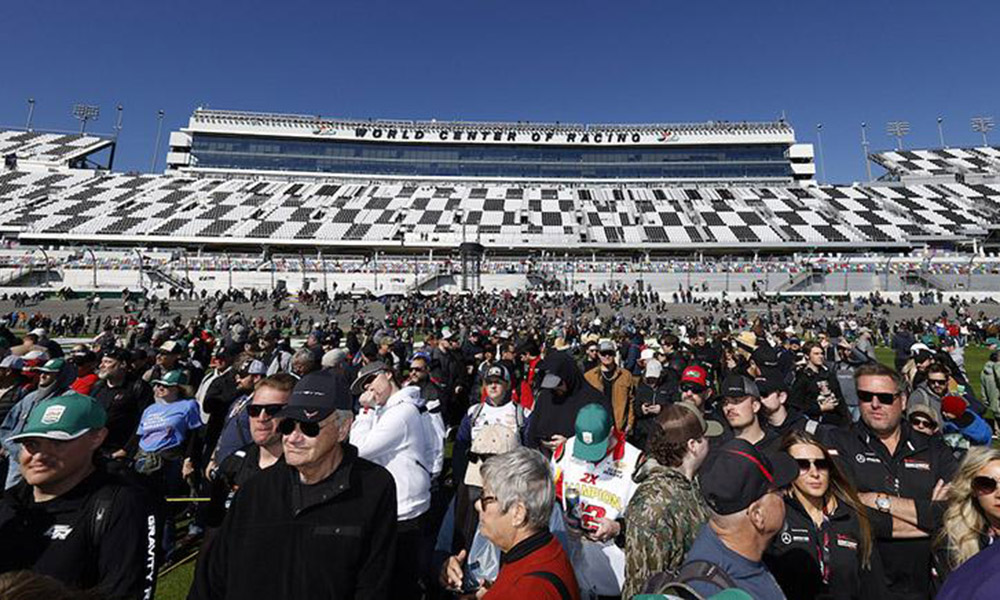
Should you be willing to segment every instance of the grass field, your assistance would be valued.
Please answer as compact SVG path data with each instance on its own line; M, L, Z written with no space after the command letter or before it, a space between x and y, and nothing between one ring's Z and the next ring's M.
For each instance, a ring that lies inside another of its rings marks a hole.
M194 573L195 560L191 560L160 576L155 600L183 600L187 595ZM973 389L978 396L980 389L980 374L983 366L988 358L989 351L986 347L977 346L966 348L965 366ZM891 367L893 366L893 352L888 348L879 346L876 350L876 355L879 361Z

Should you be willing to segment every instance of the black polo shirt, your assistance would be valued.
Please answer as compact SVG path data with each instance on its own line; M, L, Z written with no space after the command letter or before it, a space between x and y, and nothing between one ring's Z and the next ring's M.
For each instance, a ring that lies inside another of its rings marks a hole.
M861 492L875 492L915 500L919 527L931 535L927 538L896 540L884 535L877 541L891 598L929 598L931 586L932 556L932 541L940 526L945 506L943 502L931 503L931 495L938 480L951 481L957 469L957 462L951 451L938 436L930 437L914 431L904 419L901 423L901 435L895 454L891 455L879 438L861 420L850 429L837 429L827 432L827 441L836 459Z
M786 511L785 524L765 554L764 561L788 598L813 598L827 600L880 599L885 597L882 566L879 553L873 545L870 568L863 568L862 537L858 515L847 504L840 502L831 514L827 516L821 527L817 527L797 498L786 498Z

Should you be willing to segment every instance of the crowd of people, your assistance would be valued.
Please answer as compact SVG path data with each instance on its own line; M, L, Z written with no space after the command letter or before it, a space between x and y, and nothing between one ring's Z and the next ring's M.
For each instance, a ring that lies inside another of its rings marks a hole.
M1000 407L1000 324L966 305L943 306L940 318L895 320L879 308L840 306L837 315L812 314L805 300L750 313L745 304L722 302L682 318L652 292L623 289L606 295L505 293L382 298L385 317L375 317L365 303L332 296L319 316L295 316L305 341L294 340L287 306L265 319L236 298L208 298L187 321L141 301L88 342L64 348L50 336L51 317L34 314L16 322L33 328L21 337L0 326L0 463L5 482L0 511L0 589L32 579L108 599L153 597L159 569L199 549L189 599L282 598L632 598L640 594L684 598L985 598L1000 595L995 573L1000 555L1000 451L992 448ZM992 353L974 390L964 356L969 344L987 345ZM627 309L601 318L598 306L611 298ZM893 365L878 362L876 346L889 346Z

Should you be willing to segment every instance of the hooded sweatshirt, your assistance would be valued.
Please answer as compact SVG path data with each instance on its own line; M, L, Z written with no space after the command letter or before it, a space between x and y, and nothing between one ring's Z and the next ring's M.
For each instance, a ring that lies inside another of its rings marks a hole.
M606 397L587 382L576 363L567 352L556 351L549 354L539 365L536 379L544 378L544 374L556 374L567 384L567 393L563 396L558 396L551 390L542 390L537 394L528 429L526 446L538 449L541 440L547 440L554 434L571 437L575 434L575 422L577 413L583 406L593 403L600 404L613 415L610 403Z
M49 398L55 397L65 392L76 378L76 367L70 363L66 362L51 385L44 387L40 386L33 391L25 395L9 412L0 427L0 441L8 454L9 466L5 485L5 489L9 489L22 480L18 459L21 443L7 441L9 438L22 432L31 411L38 403Z
M397 509L398 520L403 521L414 519L427 511L430 506L430 483L434 460L429 451L428 426L421 410L424 403L417 386L406 386L390 396L384 405L376 408L363 408L355 419L351 429L350 443L358 448L359 456L386 468L392 475L396 485Z

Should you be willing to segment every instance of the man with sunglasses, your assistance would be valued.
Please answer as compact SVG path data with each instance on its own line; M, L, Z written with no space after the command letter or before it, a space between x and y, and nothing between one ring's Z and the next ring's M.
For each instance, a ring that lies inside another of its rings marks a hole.
M305 375L293 388L287 405L275 415L282 438L284 460L247 481L239 491L203 562L198 565L188 599L301 598L388 598L396 550L396 494L392 477L384 468L359 457L356 449L347 442L353 417L353 400L343 375L325 370Z
M616 344L608 339L599 343L599 352L600 366L590 370L584 374L584 379L605 396L607 401L612 407L615 426L619 431L627 434L631 432L635 417L632 408L635 389L635 381L631 373L618 365L617 358L618 353Z
M892 520L892 526L875 527L877 531L910 529L909 539L879 538L877 544L883 563L891 599L913 599L929 597L932 587L931 576L932 540L941 523L947 486L957 469L957 463L951 451L938 436L928 436L915 430L903 417L908 403L900 376L891 369L878 363L860 366L855 375L861 418L853 428L830 430L828 443L834 456L855 483L864 504L884 514L883 518Z
M260 381L253 393L251 401L246 410L252 442L227 456L219 465L216 477L226 492L226 507L230 503L235 492L252 477L282 460L283 454L282 436L278 428L280 421L276 416L286 406L296 380L290 374L277 374Z

